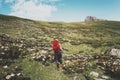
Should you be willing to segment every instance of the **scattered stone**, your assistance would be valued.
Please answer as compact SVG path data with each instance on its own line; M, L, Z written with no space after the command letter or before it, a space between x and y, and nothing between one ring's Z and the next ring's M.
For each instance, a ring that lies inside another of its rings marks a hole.
M15 74L13 73L11 73L11 76L15 76Z
M4 49L4 46L1 46L1 49Z
M21 73L17 73L17 76L23 75Z
M42 49L41 54L47 54L47 51L43 50Z
M11 74L6 76L6 79L8 80L15 76L14 72L13 74L12 72Z
M11 75L7 75L6 78L8 80L11 78Z
M108 80L109 78L109 77L104 75L100 77L104 78L102 79L107 79Z
M104 69L114 72L119 72L120 70L120 59L116 56L103 55L99 55L98 60L98 62L95 62L102 67L103 67L103 70L106 70Z
M7 65L2 67L5 69L9 68L8 67Z
M95 78L93 79L96 80L105 80L107 79Z
M73 80L77 80L77 76L75 76Z
M94 77L98 77L99 75L100 74L94 71L93 71L89 73L91 74L90 75Z
M0 53L3 55L6 53L2 52Z

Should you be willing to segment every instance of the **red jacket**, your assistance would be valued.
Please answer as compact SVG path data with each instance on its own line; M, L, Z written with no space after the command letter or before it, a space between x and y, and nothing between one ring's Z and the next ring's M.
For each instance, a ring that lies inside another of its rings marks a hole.
M52 43L52 50L53 48L54 52L58 52L62 51L61 47L58 41L59 40L54 40Z

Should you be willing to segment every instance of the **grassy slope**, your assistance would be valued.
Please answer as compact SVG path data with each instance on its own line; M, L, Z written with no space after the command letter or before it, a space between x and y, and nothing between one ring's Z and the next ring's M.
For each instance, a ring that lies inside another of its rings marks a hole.
M105 49L114 47L116 48L120 48L120 36L120 22L109 21L97 22L92 22L84 23L86 22L78 23L70 23L52 22L42 22L29 20L17 18L16 17L0 16L0 32L2 33L6 33L13 36L20 38L24 38L34 40L40 40L44 39L45 40L50 44L54 36L57 36L61 42L66 51L64 52L67 53L76 53L80 51L80 52L89 53L100 53L105 50Z
M8 16L0 15L0 33L5 33L17 38L24 38L28 40L39 41L40 43L47 44L49 47L51 44L52 39L53 41L53 37L58 37L64 49L64 54L69 54L81 52L89 54L99 54L109 48L120 48L120 22L109 21L97 22L89 22L85 23L85 22L72 23L54 22L47 22L35 21L13 17ZM41 63L33 61L34 62L30 62L29 57L25 59L24 59L20 65L22 65L23 68L23 72L27 75L25 76L30 76L32 80L56 80L57 77L57 80L66 80L69 78L61 72L56 71L56 69L52 68L56 66L53 64L47 67L43 67L43 66ZM84 78L82 79L84 80Z

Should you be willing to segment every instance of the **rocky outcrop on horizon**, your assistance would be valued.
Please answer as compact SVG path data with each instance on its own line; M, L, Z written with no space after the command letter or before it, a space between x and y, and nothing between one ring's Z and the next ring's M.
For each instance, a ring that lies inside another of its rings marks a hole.
M85 18L85 22L96 21L106 21L104 19L100 19L95 17L96 16L88 16Z

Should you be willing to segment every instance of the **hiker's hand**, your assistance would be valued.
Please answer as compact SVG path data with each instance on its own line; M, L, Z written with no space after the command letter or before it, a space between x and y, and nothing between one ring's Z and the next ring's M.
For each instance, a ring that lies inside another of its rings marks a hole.
M60 51L60 53L63 53L63 51Z

